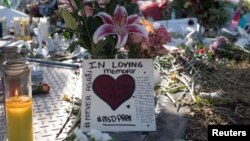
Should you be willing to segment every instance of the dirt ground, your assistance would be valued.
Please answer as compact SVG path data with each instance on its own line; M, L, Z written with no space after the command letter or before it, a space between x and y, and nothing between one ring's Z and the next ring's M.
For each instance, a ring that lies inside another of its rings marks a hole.
M210 98L206 99L198 98L196 103L190 105L192 111L187 115L190 117L189 119L186 137L187 140L200 141L207 141L207 131L208 125L227 125L250 124L250 71L250 60L246 61L237 62L235 61L227 61L223 63L216 64L216 69L213 73L211 78L206 81L201 81L201 91L210 92L222 91L222 97L219 99L214 98Z

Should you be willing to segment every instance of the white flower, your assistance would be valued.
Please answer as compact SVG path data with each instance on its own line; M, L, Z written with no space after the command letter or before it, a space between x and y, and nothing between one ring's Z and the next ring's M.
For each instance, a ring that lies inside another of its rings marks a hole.
M86 135L84 134L83 133L81 129L77 129L73 132L75 132L76 137L75 141L88 141L88 139Z
M102 141L108 141L112 140L112 138L109 134L105 133L103 133L102 136Z
M92 138L96 139L94 140L97 141L102 141L102 132L96 129L92 129L86 134L88 135Z

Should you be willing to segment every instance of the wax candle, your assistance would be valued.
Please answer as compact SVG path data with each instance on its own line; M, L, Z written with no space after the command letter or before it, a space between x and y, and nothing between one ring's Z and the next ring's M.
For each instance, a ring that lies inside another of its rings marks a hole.
M33 136L32 117L32 101L30 97L26 96L15 96L13 97L7 98L5 104L6 111L7 131L8 137L8 141L33 141Z
M18 40L22 39L22 35L21 31L22 31L21 27L21 23L20 22L21 18L19 17L15 17L13 18L14 24L14 36L16 40Z
M46 41L47 39L48 34L47 36L48 32L48 18L46 17L42 17L44 18L40 18L40 23L38 25L39 35L40 33L41 39L42 41Z
M22 60L19 59L15 60L9 60L4 62L3 65L3 73L4 87L5 105L6 117L7 135L8 141L32 141L34 140L33 133L32 110L32 106L31 83L31 78L30 71L29 62Z
M30 28L29 30L30 26L30 22L28 17L23 17L22 20L22 27L23 25L22 29L24 34L23 35L23 40L25 40L26 41L31 39L30 34Z

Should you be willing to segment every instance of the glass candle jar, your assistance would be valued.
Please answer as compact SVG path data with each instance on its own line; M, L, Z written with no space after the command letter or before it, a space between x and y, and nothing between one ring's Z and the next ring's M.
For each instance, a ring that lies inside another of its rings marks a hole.
M3 62L9 60L15 59L19 59L20 57L20 53L18 51L18 47L14 46L4 46L0 47L0 101L4 100L3 99L2 84L2 70Z
M33 141L33 133L32 110L32 101L31 78L31 73L30 69L29 64L27 61L16 59L18 60L9 60L4 62L3 65L3 81L4 87L5 103L7 130L7 135L8 141Z
M19 59L20 57L20 53L18 51L18 47L14 46L3 46L1 47L0 48L0 77L2 77L2 66L4 65L2 65L4 61L15 59Z

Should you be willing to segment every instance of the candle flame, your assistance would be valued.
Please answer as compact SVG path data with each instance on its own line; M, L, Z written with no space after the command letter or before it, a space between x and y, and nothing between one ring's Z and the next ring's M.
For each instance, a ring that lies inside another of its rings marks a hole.
M18 96L18 92L16 88L15 92L15 96Z

